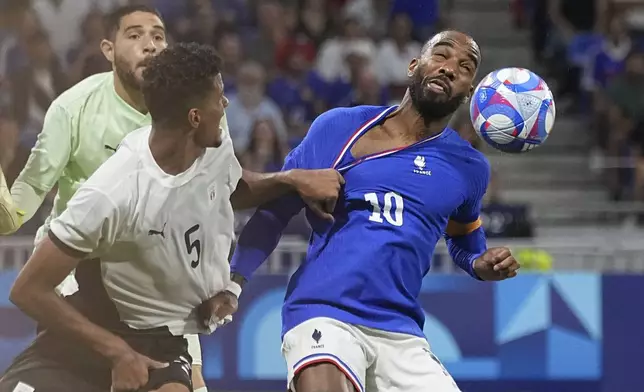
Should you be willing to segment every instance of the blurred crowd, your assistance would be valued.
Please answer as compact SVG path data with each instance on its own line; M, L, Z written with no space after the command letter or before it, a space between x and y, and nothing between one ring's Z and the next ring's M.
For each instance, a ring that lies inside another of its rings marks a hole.
M193 41L210 44L217 48L225 62L223 76L226 94L230 101L227 116L236 151L243 166L254 171L278 171L288 151L301 141L313 120L326 109L340 106L393 104L401 99L407 87L407 65L419 53L422 45L432 34L449 25L451 0L133 0L0 0L0 163L10 184L23 167L41 129L47 108L60 93L90 75L111 70L98 45L104 36L103 16L113 8L125 4L142 3L156 7L164 16L170 41ZM467 111L465 107L454 118L452 126L478 148L482 146L471 125ZM304 221L295 219L292 233L307 232ZM489 204L503 207L493 184ZM25 234L35 229L39 223L37 219L23 229ZM246 222L240 215L239 226Z
M103 36L102 15L113 7L127 3L146 3L159 9L166 20L169 36L173 41L193 41L214 45L225 60L224 80L226 93L230 100L227 116L236 150L244 167L259 171L279 169L286 153L302 139L313 119L327 108L362 104L385 105L400 99L407 85L406 67L411 59L420 52L421 43L441 25L439 0L250 0L161 0L139 1L115 0L2 0L0 18L0 113L2 126L0 162L10 180L17 175L37 137L48 106L62 91L89 75L111 70L98 45Z
M530 28L532 36L532 47L535 58L556 83L558 110L581 114L593 141L592 147L593 167L601 169L613 200L644 201L644 0L514 0L515 19L518 25Z

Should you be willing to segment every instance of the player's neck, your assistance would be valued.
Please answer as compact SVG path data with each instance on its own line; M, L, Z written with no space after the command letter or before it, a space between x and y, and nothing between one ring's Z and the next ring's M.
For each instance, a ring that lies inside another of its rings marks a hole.
M422 140L436 135L442 132L449 122L449 118L439 119L428 121L422 117L414 107L408 91L400 104L397 117L401 124L406 136L414 142Z
M148 112L147 106L145 104L142 92L138 89L125 86L115 73L114 78L114 85L116 93L121 99L136 110L146 115Z
M196 145L192 137L177 129L165 129L156 125L152 127L149 140L149 146L152 156L159 167L166 173L170 175L178 175L188 170L200 156L204 153L205 149Z

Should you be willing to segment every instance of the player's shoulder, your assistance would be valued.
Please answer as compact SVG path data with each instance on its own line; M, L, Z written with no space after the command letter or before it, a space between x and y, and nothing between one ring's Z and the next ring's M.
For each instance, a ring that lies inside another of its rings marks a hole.
M117 148L117 152L122 148L127 151L131 154L134 154L140 150L144 144L143 142L148 140L151 130L151 125L147 125L133 131L127 134L123 139Z
M127 135L119 145L115 153L102 164L90 177L83 185L99 190L115 202L117 198L126 195L129 191L134 191L140 182L137 178L144 169L143 155L144 151L142 146L147 145L147 142L151 127L147 126L134 131Z
M445 129L446 134L444 140L446 144L450 146L450 149L454 150L456 156L462 159L467 165L469 170L480 170L480 174L490 173L490 162L483 152L473 147L471 143L461 137L458 132L450 128Z
M72 114L84 107L89 100L96 95L101 93L111 83L113 83L113 72L106 72L93 75L88 77L71 87L60 95L53 101L52 105L63 109L69 113Z

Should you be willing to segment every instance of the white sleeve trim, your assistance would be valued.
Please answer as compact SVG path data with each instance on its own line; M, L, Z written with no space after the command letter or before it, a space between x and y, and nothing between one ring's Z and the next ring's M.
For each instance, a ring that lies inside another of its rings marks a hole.
M226 291L228 291L233 294L234 294L238 299L242 291L242 288L238 283L231 281L226 288Z

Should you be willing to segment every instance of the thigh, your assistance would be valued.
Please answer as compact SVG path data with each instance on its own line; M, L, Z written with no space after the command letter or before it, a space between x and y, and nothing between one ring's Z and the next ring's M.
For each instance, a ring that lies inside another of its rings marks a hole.
M0 392L67 392L72 391L95 392L109 392L109 384L105 384L103 375L81 374L75 369L68 367L61 363L41 357L26 351L17 358L0 378Z
M173 383L171 384L166 384L160 388L156 390L150 392L192 392L192 389L182 384Z
M169 361L169 366L159 369L151 369L149 373L149 380L147 385L141 390L147 392L159 391L168 392L192 391L192 372L190 360L185 356L180 356L180 357L170 362Z
M309 385L315 386L319 390L344 391L349 385L358 392L364 392L364 381L367 368L369 364L366 352L358 336L354 331L354 327L329 318L313 318L297 326L286 333L283 340L282 351L286 361L288 370L288 387L294 392L299 387L298 392L308 392Z
M385 392L461 392L453 379L439 360L431 351L430 347L425 339L410 335L369 330L364 333L369 336L371 342L377 350L378 356L374 364L367 373L367 387L369 391Z

